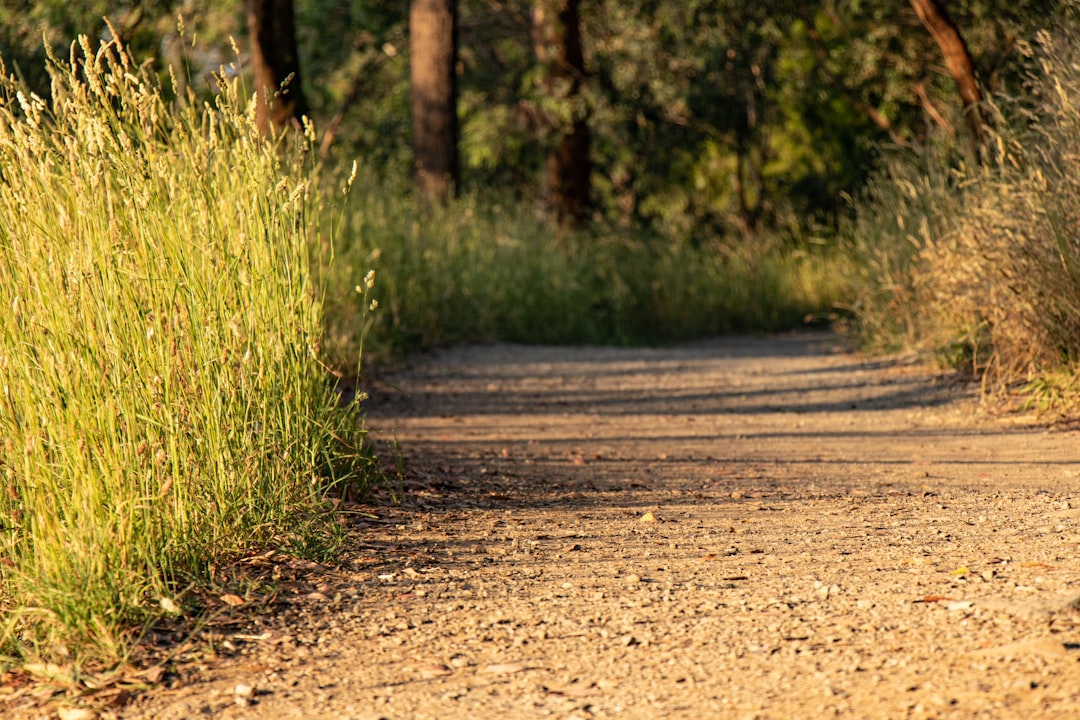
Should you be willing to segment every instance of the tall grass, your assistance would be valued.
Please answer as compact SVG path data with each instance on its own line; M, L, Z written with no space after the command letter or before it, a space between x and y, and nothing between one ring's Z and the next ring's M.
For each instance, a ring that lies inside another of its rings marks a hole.
M49 106L5 80L0 98L0 487L0 649L11 655L112 663L129 650L133 630L182 604L186 584L208 582L212 567L269 544L314 553L334 543L334 525L313 509L330 481L364 480L369 470L355 410L341 412L316 358L322 332L321 289L313 283L314 201L310 182L282 165L282 153L259 140L253 119L228 85L212 104L175 109L115 42L95 50L83 37L67 61L53 61L53 103Z
M573 234L556 232L532 207L520 202L498 203L498 193L466 197L440 209L419 205L409 198L407 183L361 170L346 208L327 287L327 352L340 366L354 356L360 332L351 311L351 279L365 267L377 268L380 308L372 320L364 350L382 360L408 350L454 343L498 340L535 343L656 343L727 332L762 332L799 326L808 315L823 319L847 298L850 263L839 252L823 247L795 249L777 242L735 246L660 237L646 231L596 227Z
M1042 33L1034 46L1028 96L1020 100L1003 99L990 162L966 176L942 169L922 173L901 165L878 186L861 213L857 233L867 271L860 285L859 314L865 336L873 343L931 348L950 363L968 366L985 379L987 388L1000 393L1025 384L1038 402L1072 414L1080 407L1080 169L1080 104L1080 38L1073 23L1063 21L1057 34ZM1075 2L1064 11L1076 15Z
M882 171L868 182L848 230L856 271L853 276L852 310L858 325L858 338L867 349L886 352L915 351L938 353L944 357L954 350L962 354L972 343L966 340L971 329L960 323L942 320L931 287L930 255L953 243L964 203L965 169L960 166L950 166L950 149L947 145L933 142L914 155L895 155L887 161Z

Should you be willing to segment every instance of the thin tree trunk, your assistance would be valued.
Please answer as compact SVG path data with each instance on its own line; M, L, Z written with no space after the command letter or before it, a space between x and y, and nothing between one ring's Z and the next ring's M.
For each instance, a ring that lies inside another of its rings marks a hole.
M356 102L368 88L368 83L380 64L380 60L377 58L363 64L355 76L348 92L341 102L336 112L321 130L320 157L326 158L335 139L337 132L349 111Z
M546 84L549 92L565 86L564 101L571 104L573 119L569 129L564 132L547 159L545 182L548 202L560 220L579 225L587 216L590 204L591 188L590 131L586 114L580 107L585 70L580 24L579 0L540 0L534 9L534 42L537 59L549 68Z
M952 137L956 137L956 129L934 104L929 95L923 82L917 82L914 87L915 93L922 108L933 122L940 128L945 131Z
M963 104L965 118L970 130L976 157L980 156L984 141L984 124L981 107L982 96L975 74L973 61L965 41L940 0L909 0L912 7L941 50L946 67L954 81Z
M295 32L295 21L292 0L246 0L252 65L257 98L257 122L263 136L270 136L273 127L280 129L292 121L298 121L309 112L302 90Z
M414 185L423 196L444 202L454 193L459 179L456 65L457 61L456 0L412 0L409 23L411 64L411 99L414 163Z

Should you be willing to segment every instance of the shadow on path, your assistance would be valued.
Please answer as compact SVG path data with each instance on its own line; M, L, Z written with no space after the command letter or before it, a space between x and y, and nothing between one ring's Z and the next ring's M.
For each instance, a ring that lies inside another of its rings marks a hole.
M925 492L926 486L976 486L989 477L1027 482L1034 465L1057 477L1076 460L1061 438L1038 429L980 425L972 386L897 363L865 360L849 352L842 339L830 333L805 332L780 337L719 339L660 349L526 347L506 345L454 349L418 358L411 370L388 379L404 392L375 392L369 423L383 439L395 433L403 447L410 479L444 506L525 507L558 504L581 508L592 504L645 506L688 493L708 502L728 502L748 488L754 499L791 499L856 492Z

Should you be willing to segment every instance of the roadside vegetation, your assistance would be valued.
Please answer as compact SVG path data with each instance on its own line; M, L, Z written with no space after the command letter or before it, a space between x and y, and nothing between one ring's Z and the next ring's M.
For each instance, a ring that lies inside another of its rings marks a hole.
M1041 32L1027 48L1029 60L1024 94L995 98L993 135L985 162L976 166L959 162L946 146L929 146L922 155L895 158L869 186L851 231L860 272L854 288L854 312L861 342L874 349L915 351L931 355L944 364L971 372L1004 407L1024 406L1045 411L1050 418L1075 417L1080 404L1080 178L1075 161L1080 154L1080 111L1075 102L1080 93L1080 37L1067 21L1055 32ZM1068 7L1069 18L1076 14L1075 6Z
M327 283L327 350L330 364L346 371L365 331L364 352L367 359L383 364L407 351L464 342L503 341L538 343L649 344L725 333L778 331L810 322L827 322L847 296L850 261L833 247L788 244L764 239L752 245L684 241L662 241L641 230L607 227L560 234L531 206L508 199L503 204L473 193L442 208L411 199L405 178L389 179L361 171L353 187ZM365 268L376 269L378 308L365 326L357 325L350 281Z
M313 282L319 231L309 220L315 204L310 178L290 171L274 149L262 142L229 85L207 106L192 104L176 115L151 79L115 44L94 48L83 38L74 53L74 64L55 61L52 106L14 84L4 84L0 117L0 433L0 608L0 652L13 656L114 663L125 656L140 629L157 617L184 613L189 588L214 584L214 572L240 556L275 546L304 557L324 557L337 539L336 525L318 506L328 489L347 483L365 485L378 477L354 406L342 410L319 360L322 289Z

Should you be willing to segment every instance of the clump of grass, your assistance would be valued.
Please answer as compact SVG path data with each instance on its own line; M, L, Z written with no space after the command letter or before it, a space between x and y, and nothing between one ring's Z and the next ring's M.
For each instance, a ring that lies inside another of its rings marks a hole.
M68 61L54 61L51 106L6 80L0 93L0 514L0 650L9 655L108 664L125 656L137 628L182 605L185 586L207 582L213 567L264 546L286 546L300 553L323 553L335 542L335 525L315 508L330 482L365 482L373 467L362 449L356 408L343 412L316 359L322 331L321 290L313 284L312 184L283 165L282 153L259 139L253 118L227 84L214 103L177 109L163 101L159 86L113 42L95 49L82 37Z
M361 332L350 307L351 278L368 266L376 268L380 278L380 307L364 346L381 362L404 351L454 343L499 340L532 343L657 343L726 332L764 332L799 326L807 316L826 317L847 295L848 261L838 252L819 246L797 249L778 243L734 247L661 237L646 231L596 227L577 233L558 233L527 204L472 195L442 208L415 204L403 179L383 177L361 170L346 208L327 287L328 354L339 366L354 356Z
M890 159L879 174L869 181L855 207L855 216L847 231L851 238L852 257L856 268L853 278L852 311L858 326L858 337L866 348L875 351L936 351L952 345L963 334L951 323L941 323L931 308L936 303L927 288L929 273L928 255L951 242L963 204L964 170L950 165L948 145L934 142L915 155L897 155Z
M991 162L964 178L954 171L896 175L880 185L861 216L868 219L858 228L866 270L862 283L859 315L865 336L875 343L930 348L949 364L968 367L983 377L986 389L999 394L1024 385L1035 406L1072 414L1079 405L1075 379L1080 373L1080 206L1080 175L1075 160L1080 154L1080 107L1074 102L1080 91L1080 37L1064 22L1058 35L1040 34L1027 98L1024 103L1001 101L1010 123L1000 120Z

